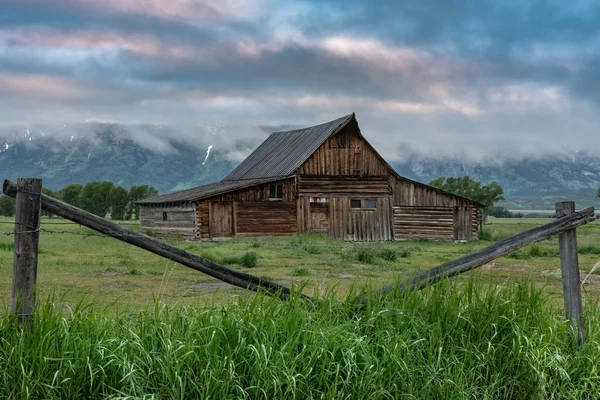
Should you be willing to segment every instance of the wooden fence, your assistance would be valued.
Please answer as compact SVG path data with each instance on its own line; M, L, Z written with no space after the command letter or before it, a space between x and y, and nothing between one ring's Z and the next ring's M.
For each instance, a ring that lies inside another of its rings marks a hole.
M42 183L40 179L20 178L16 184L5 179L3 187L3 193L16 198L14 261L11 312L17 315L21 326L26 329L31 329L31 319L35 304L35 288L37 273L37 253L40 228L40 210L44 210L75 222L104 234L144 249L235 286L276 296L284 300L290 297L290 289L268 280L231 269L95 215L41 193ZM556 220L523 232L477 251L418 274L396 284L392 284L375 291L375 294L422 289L443 279L452 277L479 267L499 257L554 235L558 234L566 317L578 333L579 345L585 340L585 333L577 250L576 228L596 219L593 206L576 212L574 202L556 203ZM366 293L351 300L361 307L373 293ZM312 302L311 298L301 295L308 302Z

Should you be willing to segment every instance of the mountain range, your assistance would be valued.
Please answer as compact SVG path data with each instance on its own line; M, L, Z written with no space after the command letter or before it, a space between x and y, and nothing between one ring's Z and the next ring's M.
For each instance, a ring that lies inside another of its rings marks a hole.
M107 180L127 188L135 184L150 184L162 193L188 188L220 180L232 170L261 141L259 137L224 141L232 128L224 125L206 127L192 139L183 139L175 132L154 126L145 126L143 136L122 125L102 123L88 123L83 126L64 126L55 132L30 129L21 129L0 138L0 169L2 177L14 180L18 177L42 177L45 187L56 190L68 184ZM431 157L416 153L400 155L390 163L400 175L425 183L440 176L459 176L468 175L485 184L495 180L503 187L510 207L535 207L535 204L518 204L512 200L521 198L550 199L565 197L583 199L586 204L597 204L593 197L600 186L600 155L572 151L561 154L522 158L493 157L493 161L470 161L465 157Z

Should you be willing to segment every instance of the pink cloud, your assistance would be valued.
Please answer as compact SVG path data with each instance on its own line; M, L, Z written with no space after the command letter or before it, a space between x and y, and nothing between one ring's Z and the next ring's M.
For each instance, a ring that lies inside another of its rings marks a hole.
M48 30L27 31L21 30L0 30L0 41L11 42L24 45L40 47L95 51L127 50L144 56L159 57L166 56L172 58L183 59L191 57L198 51L191 46L166 44L148 35L121 35L111 32L86 31L69 34Z
M75 84L63 78L43 75L36 75L16 74L2 73L0 76L0 93L14 94L19 95L45 97L58 97L64 99L74 99L82 97L84 93L83 89Z
M95 9L130 14L149 15L167 19L185 20L191 22L215 22L231 20L251 20L267 12L269 0L220 0L216 1L210 0L101 0L62 0L73 7Z

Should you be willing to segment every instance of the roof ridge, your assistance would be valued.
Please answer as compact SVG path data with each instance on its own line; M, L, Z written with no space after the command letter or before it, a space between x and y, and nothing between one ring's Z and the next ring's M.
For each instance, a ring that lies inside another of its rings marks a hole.
M279 131L271 132L268 136L279 134L288 134L293 132L300 131L308 129L310 129L330 124L338 120L342 119L346 120L350 118L356 114L353 112L351 113L346 115L326 122L314 125L298 128L283 131Z
M257 178L264 178L280 176L290 176L304 162L332 135L355 118L355 112L324 123L303 128L272 133L245 159L230 173L221 181L232 181Z

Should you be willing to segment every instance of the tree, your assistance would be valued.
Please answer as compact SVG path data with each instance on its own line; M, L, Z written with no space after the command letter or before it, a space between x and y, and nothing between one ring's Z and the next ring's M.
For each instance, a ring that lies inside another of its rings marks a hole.
M15 215L15 199L9 196L4 195L0 195L0 215L5 216L11 217Z
M125 189L120 186L116 186L111 189L109 196L109 201L111 212L111 218L115 220L121 220L125 219L125 217L129 203L129 195L126 189Z
M70 184L61 189L58 193L60 199L65 202L71 205L78 207L80 206L80 200L81 194L83 190L83 186L79 184Z
M59 198L59 196L58 192L56 192L50 189L43 187L42 188L42 193L45 195L55 198ZM47 211L42 210L40 215L51 218L55 216L54 214Z
M103 218L105 217L110 208L109 197L110 193L114 186L113 182L106 181L101 182L91 182L86 184L83 188L80 198L80 207L87 211Z
M135 185L130 188L129 195L130 206L128 212L126 216L128 220L132 214L135 220L139 219L140 211L140 207L134 202L158 195L158 191L154 187L146 185Z
M494 182L481 187L481 183L468 176L458 177L459 178L449 177L441 177L430 182L429 185L463 197L471 199L484 204L485 208L489 210L493 206L495 202L504 200L502 187L498 183Z

